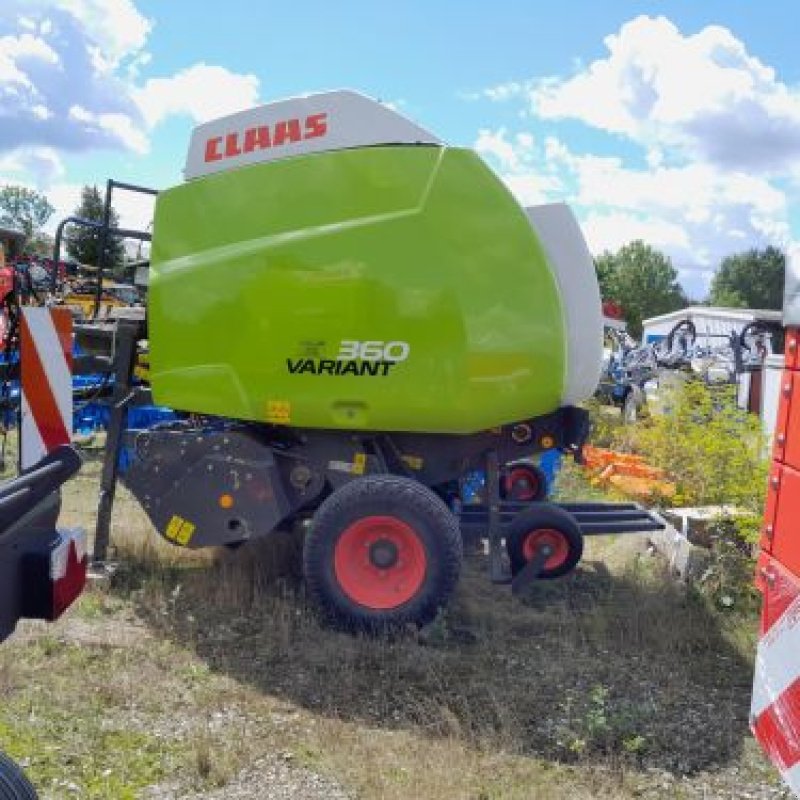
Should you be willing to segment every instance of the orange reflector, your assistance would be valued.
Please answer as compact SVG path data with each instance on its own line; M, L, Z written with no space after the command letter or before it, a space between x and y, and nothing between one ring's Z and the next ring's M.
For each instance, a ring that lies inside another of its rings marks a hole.
M219 498L218 502L220 507L224 509L229 509L234 505L234 501L233 497L229 494L222 494Z

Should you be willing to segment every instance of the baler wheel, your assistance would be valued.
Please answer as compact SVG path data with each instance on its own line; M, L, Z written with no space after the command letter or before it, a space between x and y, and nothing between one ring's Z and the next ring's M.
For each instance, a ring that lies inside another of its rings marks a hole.
M324 501L317 511L305 539L304 572L309 595L329 620L344 628L371 632L395 628L408 624L423 625L433 619L440 608L445 605L457 582L462 558L462 539L456 519L441 499L425 486L403 476L374 475L356 479L340 488Z
M26 777L19 766L4 754L0 752L0 800L37 800L38 796L35 790Z
M501 483L502 495L504 499L523 502L535 502L544 500L547 495L547 478L542 469L536 465L525 463L508 464Z
M557 506L543 503L523 510L516 515L506 530L506 545L511 565L512 574L516 575L536 554L540 545L548 545L551 551L539 576L540 579L553 579L571 572L583 556L583 536L578 524L572 515Z

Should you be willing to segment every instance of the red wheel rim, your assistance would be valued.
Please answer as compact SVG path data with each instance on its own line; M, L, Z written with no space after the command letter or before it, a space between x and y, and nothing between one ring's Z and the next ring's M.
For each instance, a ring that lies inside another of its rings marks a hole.
M505 490L506 496L510 499L521 501L529 501L536 498L539 490L539 477L534 471L528 468L520 466L512 469L505 477Z
M394 516L369 516L358 520L347 527L337 540L334 552L334 569L336 578L343 592L353 601L367 608L379 610L393 609L411 600L418 592L425 578L427 569L427 555L423 544L413 527Z
M553 570L563 565L568 559L570 552L570 547L568 539L561 531L554 529L537 529L526 534L522 542L522 553L526 561L533 559L541 545L547 545L551 548L552 552L545 562L544 569Z

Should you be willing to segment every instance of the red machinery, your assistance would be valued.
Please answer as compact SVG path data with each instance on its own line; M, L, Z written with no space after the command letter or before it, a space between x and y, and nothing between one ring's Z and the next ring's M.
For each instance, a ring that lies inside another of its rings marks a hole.
M756 583L763 596L760 638L757 653L750 721L753 732L792 790L800 797L800 256L798 252L788 259L784 319L787 326L785 366L780 389L780 402L773 446L768 492L761 538Z

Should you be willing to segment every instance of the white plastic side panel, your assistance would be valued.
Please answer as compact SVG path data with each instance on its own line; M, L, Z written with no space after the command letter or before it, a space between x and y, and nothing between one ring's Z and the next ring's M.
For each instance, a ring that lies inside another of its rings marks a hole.
M752 379L752 373L743 373L738 376L736 387L737 397L737 407L742 410L748 410Z
M599 382L602 364L603 324L600 293L593 261L577 221L566 204L550 204L525 209L528 217L537 234L553 268L562 300L565 318L567 350L563 403L567 405L580 402L593 394Z
M762 372L762 402L761 417L765 432L771 444L777 422L778 410L780 399L780 390L784 361L784 355L773 355L766 358L764 368Z
M800 245L792 245L787 252L784 300L784 312L783 321L785 325L800 326Z
M441 144L440 140L427 131L381 103L349 90L338 90L270 103L202 124L193 130L185 170L185 178L190 179L250 164L317 152L382 144Z

